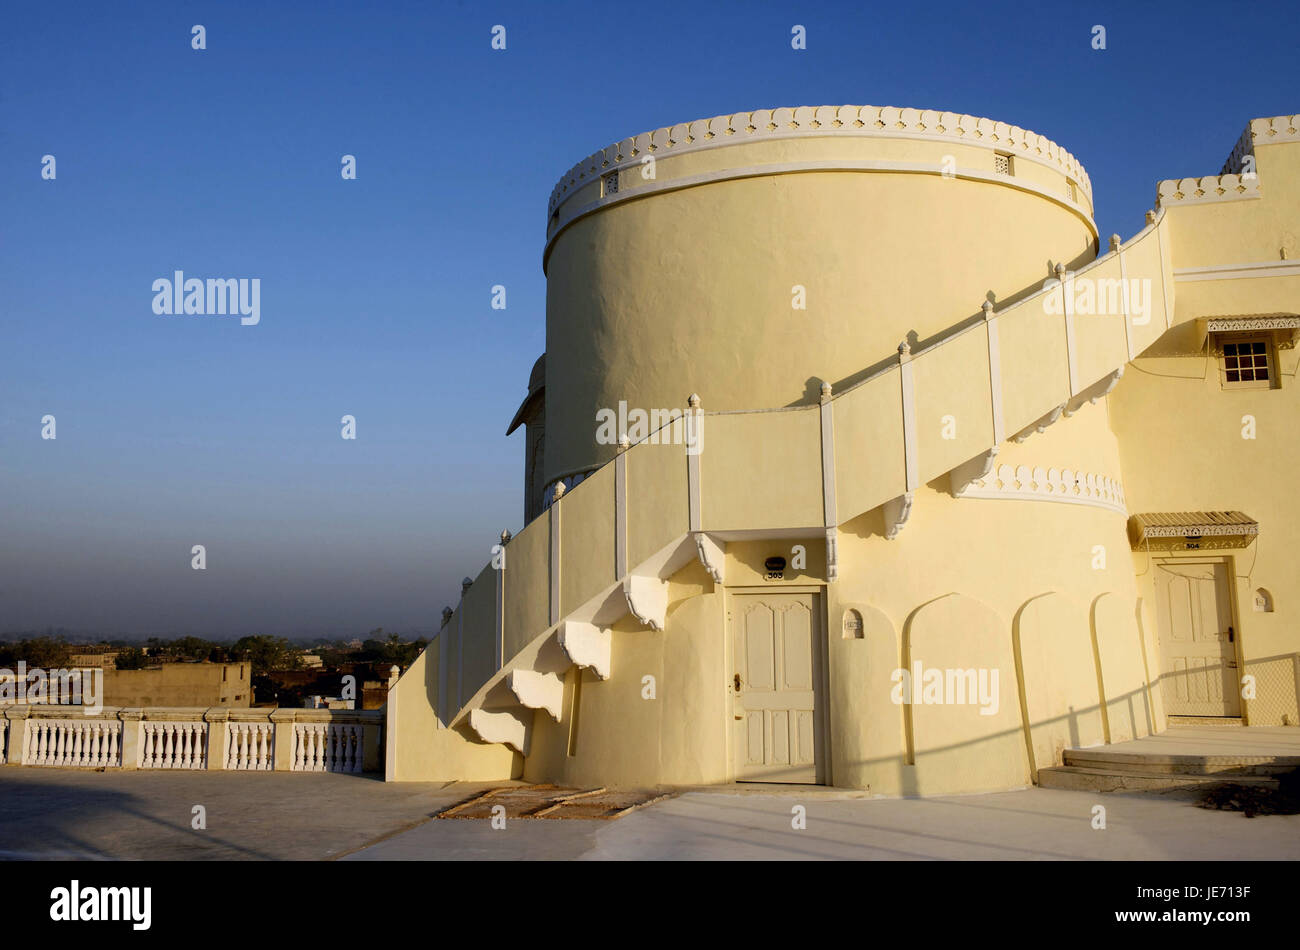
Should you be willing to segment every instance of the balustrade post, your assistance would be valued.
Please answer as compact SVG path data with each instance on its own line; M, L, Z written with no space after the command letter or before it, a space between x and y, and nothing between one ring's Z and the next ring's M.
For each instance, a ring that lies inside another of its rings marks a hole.
M121 722L120 750L121 768L128 770L135 770L141 767L142 745L144 722L144 708L122 708L117 713L117 717Z
M4 739L4 762L8 765L22 765L27 747L27 726L30 709L25 705L8 707L3 711L3 715L7 722L7 727Z
M279 771L291 771L293 767L294 749L294 723L297 712L293 709L277 708L271 712L270 721L274 724L273 769Z
M206 769L211 770L226 770L225 755L229 725L229 709L218 707L212 707L205 710L202 717L207 726L206 753Z

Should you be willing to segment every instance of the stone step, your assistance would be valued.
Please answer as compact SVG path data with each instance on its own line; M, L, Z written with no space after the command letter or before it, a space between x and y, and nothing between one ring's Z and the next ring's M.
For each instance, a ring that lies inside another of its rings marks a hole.
M1276 777L1253 775L1239 776L1199 775L1165 772L1147 772L1132 770L1117 771L1073 766L1056 766L1038 770L1038 785L1042 788L1097 792L1161 790L1165 789L1206 787L1228 783L1258 788L1275 789L1280 786Z
M1065 766L1119 773L1172 774L1192 776L1216 776L1221 780L1250 776L1275 776L1300 769L1300 756L1231 754L1211 754L1203 755L1181 754L1122 753L1097 748L1080 750L1065 750L1063 757Z
M1168 715L1168 723L1169 727L1186 726L1198 727L1205 726L1234 727L1244 727L1244 723L1241 717L1212 717Z

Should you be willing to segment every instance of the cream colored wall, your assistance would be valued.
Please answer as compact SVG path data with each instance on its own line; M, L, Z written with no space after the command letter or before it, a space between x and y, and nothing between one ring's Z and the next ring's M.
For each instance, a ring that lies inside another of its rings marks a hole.
M1300 457L1294 422L1300 412L1300 386L1297 382L1297 351L1282 349L1280 389L1223 391L1218 359L1208 356L1149 356L1136 360L1112 395L1114 427L1119 436L1129 508L1134 512L1240 510L1260 522L1260 537L1246 549L1189 552L1187 556L1231 555L1233 565L1242 673L1257 676L1258 699L1245 702L1245 716L1254 724L1300 723L1295 688L1300 671L1300 527L1295 516L1293 490ZM1143 623L1155 638L1154 567L1144 550L1132 555L1143 605ZM1172 335L1157 352L1193 351L1200 344L1193 325ZM1274 613L1254 612L1253 591L1262 586L1274 594ZM1244 440L1242 418L1254 416L1257 438ZM1253 305L1241 300L1247 313Z
M481 742L465 727L448 728L438 719L439 653L436 639L417 659L388 694L386 704L386 750L385 777L387 781L485 781L506 780L518 775L522 769L522 758L506 746ZM455 628L449 623L441 635Z
M546 511L532 521L507 544L504 607L504 654L506 658L514 656L549 625L550 571L550 512ZM477 689L477 684L472 684L471 689Z
M944 478L919 489L909 519L896 540L885 540L879 511L869 512L842 526L839 536L840 579L829 587L832 776L835 784L869 788L884 795L971 792L1029 782L1029 748L1035 748L1035 769L1058 763L1062 746L1096 738L1105 710L1139 710L1139 733L1162 727L1141 684L1145 651L1132 612L1135 596L1124 514L1106 509L1060 502L953 498ZM996 463L1118 475L1118 449L1108 429L1104 400L1019 443L1003 444ZM929 668L997 667L1001 707L997 716L979 716L977 707L915 707L910 741L905 708L891 702L891 672L902 664L908 649ZM862 640L843 640L843 613L852 607L864 613L866 632ZM1128 622L1094 610L1099 596L1130 604ZM1043 618L1049 602L1051 617L1063 624L1045 649ZM1095 660L1100 640L1107 691L1103 697ZM1105 549L1105 567L1094 568L1097 545ZM1088 659L1086 665L1060 663L1062 655Z
M569 614L615 581L615 475L613 466L607 466L586 479L559 502L561 513L561 614ZM533 630L534 635L544 627Z
M1177 319L1181 322L1135 360L1111 397L1113 426L1119 438L1129 507L1132 512L1241 510L1260 522L1260 537L1245 549L1186 551L1181 557L1226 555L1233 573L1241 673L1256 676L1257 698L1243 701L1244 716L1251 724L1300 724L1295 694L1300 680L1300 527L1295 516L1293 487L1300 462L1300 446L1294 424L1300 404L1296 373L1300 357L1295 349L1278 349L1280 387L1268 390L1223 390L1220 363L1197 320L1205 317L1300 312L1300 274L1291 277L1284 266L1296 260L1296 223L1300 218L1300 144L1293 138L1280 145L1257 135L1255 150L1259 197L1206 203L1171 198L1165 209L1172 270L1273 262L1283 267L1276 273L1244 280L1177 280ZM1158 675L1153 563L1145 550L1132 554L1142 606L1142 621L1152 644L1153 676ZM1253 611L1254 590L1261 586L1273 593L1275 610L1271 614ZM1255 419L1256 439L1243 439L1243 418Z
M701 525L710 530L744 529L758 523L794 528L823 525L821 478L820 418L816 408L783 412L706 415L704 423L704 451L700 454L701 480Z
M807 172L722 181L613 204L574 223L555 240L548 263L546 478L607 461L615 447L595 445L595 413L623 401L644 409L682 407L689 393L700 392L706 410L750 409L814 402L821 379L841 385L890 352L911 332L923 340L978 312L978 305L990 290L1002 300L1038 287L1048 277L1047 258L1078 266L1094 257L1095 233L1076 213L1042 197L1001 184L903 172ZM797 284L807 289L808 310L792 310L790 289ZM813 139L784 142L791 154L817 154ZM752 144L720 150L731 163L745 163ZM875 139L850 140L856 155L877 155ZM936 168L950 143L927 143L929 160Z
M562 720L556 724L544 710L534 712L532 744L524 770L525 780L580 785L711 784L727 780L725 684L722 596L697 561L675 575L670 586L668 620L665 631L650 631L626 617L612 628L611 678L602 682L589 671L571 670L566 678ZM580 707L574 711L574 688L576 679L581 678ZM648 697L646 677L653 677L654 698ZM568 754L571 741L575 754Z

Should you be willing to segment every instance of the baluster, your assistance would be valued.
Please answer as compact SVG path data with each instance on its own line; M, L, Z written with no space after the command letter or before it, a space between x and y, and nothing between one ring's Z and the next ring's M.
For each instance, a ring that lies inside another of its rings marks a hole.
M179 760L176 765L177 768L186 769L190 768L190 753L191 747L189 723L181 723L177 725L179 753Z
M352 773L359 773L362 771L363 759L363 732L361 727L354 723L351 728L354 741L352 752Z
M121 727L120 725L114 725L109 728L108 737L109 748L107 764L111 766L119 766L119 760L118 739Z
M346 755L344 744L343 727L331 723L326 726L326 739L328 759L327 770L331 772L344 771L343 765Z
M326 757L327 753L325 729L325 726L321 724L316 724L314 728L315 736L315 771L325 771L327 767Z
M229 723L224 744L224 766L226 770L236 769L237 743L238 728L237 724Z
M305 767L305 756L306 726L301 724L296 724L293 726L294 746L294 751L293 762L291 768L294 771L304 771Z
M53 764L57 766L64 766L65 746L67 739L66 733L57 722L51 722L50 726L52 734L51 739L54 747Z
M87 766L92 767L98 767L102 764L99 760L102 726L99 722L89 724L87 731L86 753L85 757Z
M265 749L266 741L265 728L264 724L258 723L256 729L256 736L254 754L254 768L257 770L263 770L265 766Z

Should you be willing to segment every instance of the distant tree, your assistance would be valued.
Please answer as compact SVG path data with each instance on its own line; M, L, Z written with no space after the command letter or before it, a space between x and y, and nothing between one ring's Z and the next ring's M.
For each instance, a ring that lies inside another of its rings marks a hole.
M128 647L119 653L115 661L116 670L136 670L145 668L148 664L148 658L140 648Z
M65 640L55 640L52 636L47 635L22 640L15 644L5 644L0 647L0 663L12 669L21 660L30 668L65 668L70 665L71 649Z
M293 649L285 638L262 635L241 637L230 649L231 656L239 660L251 662L253 675L257 675L276 670L293 670L301 667L301 656Z

